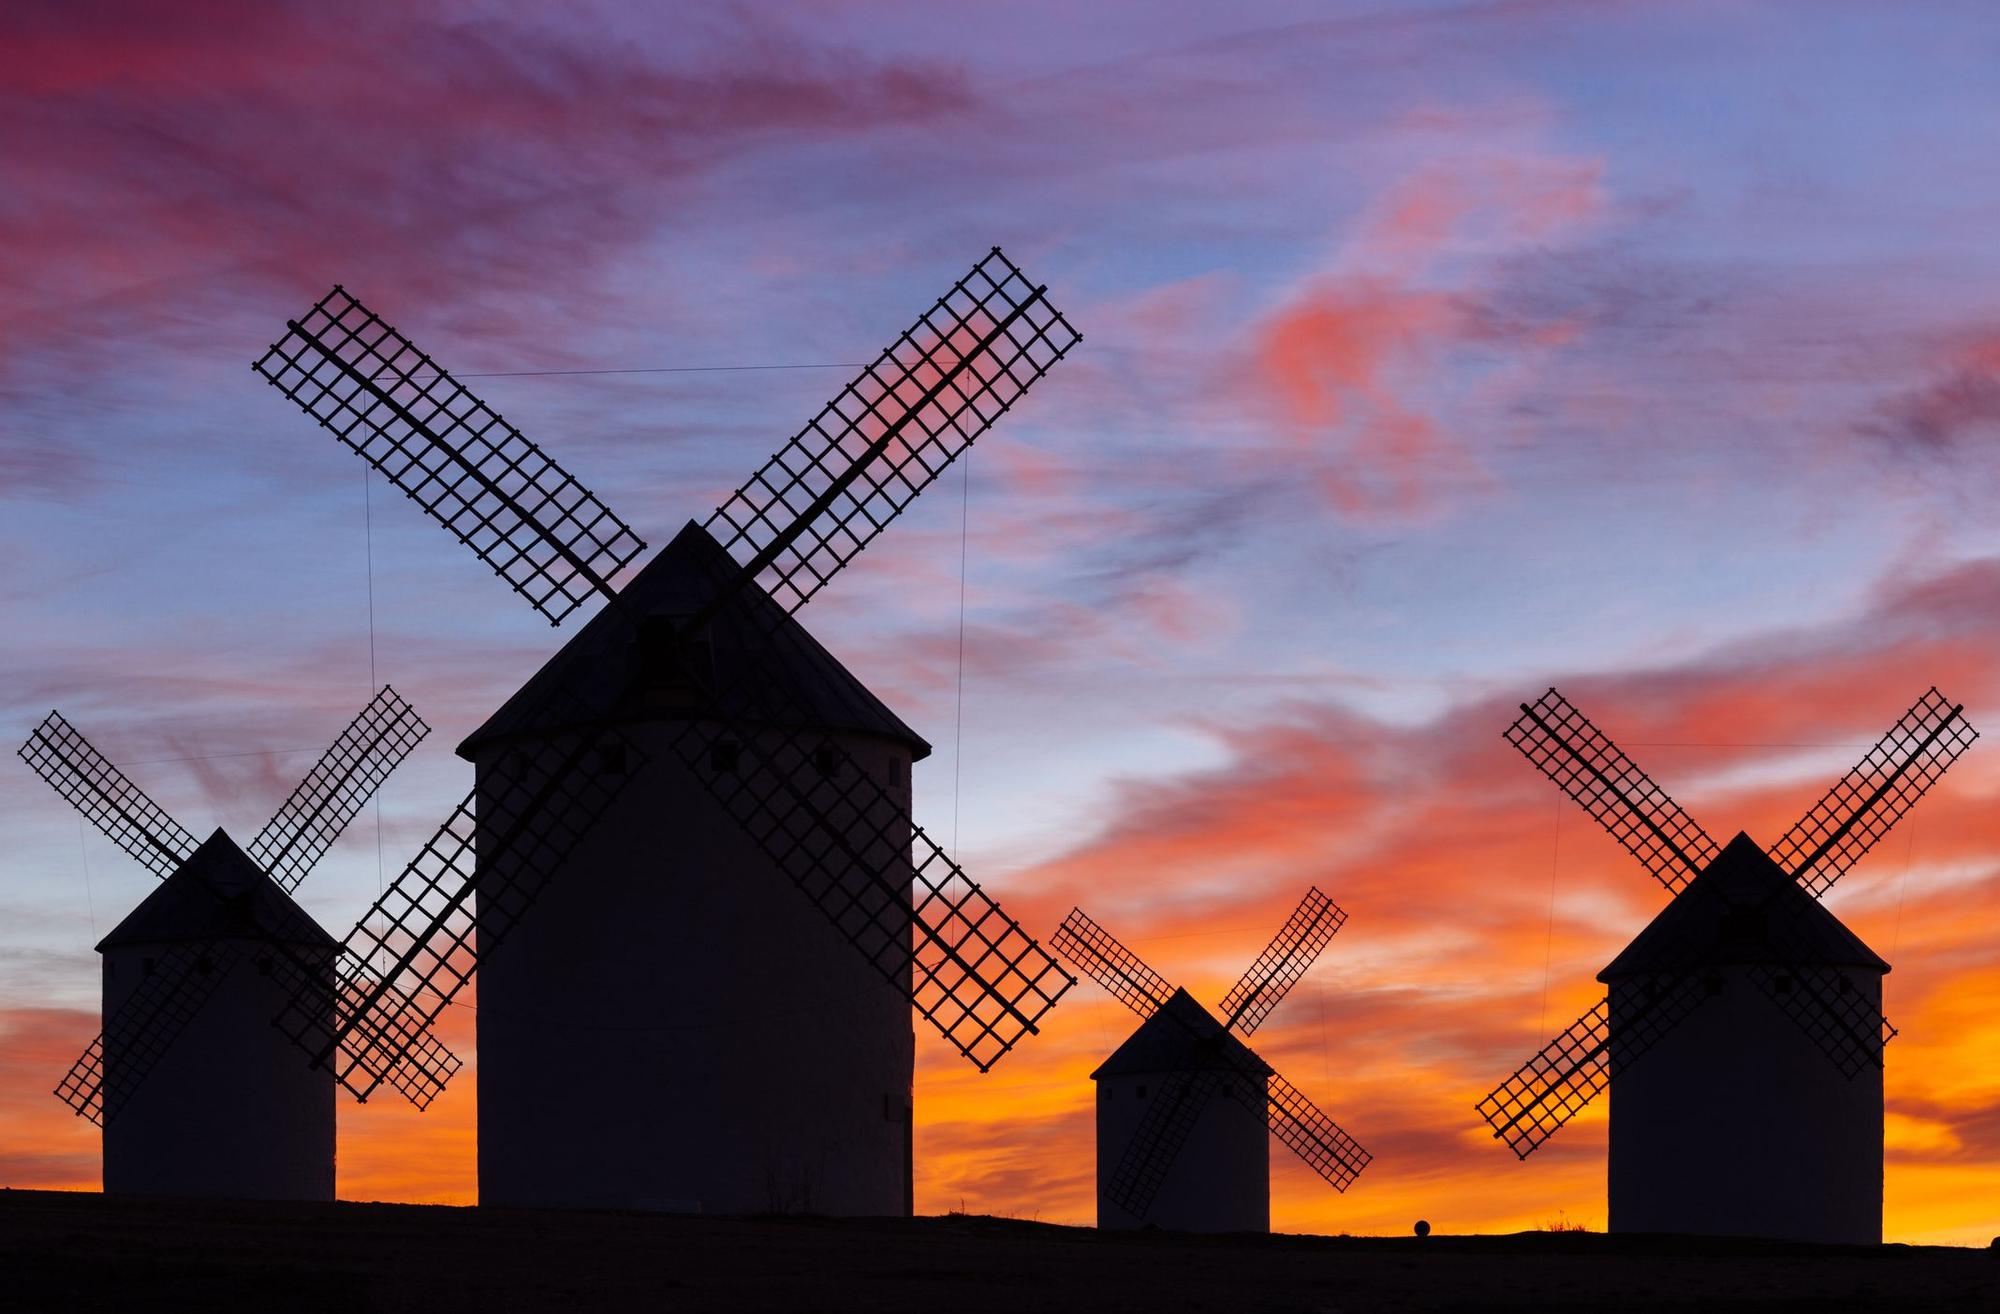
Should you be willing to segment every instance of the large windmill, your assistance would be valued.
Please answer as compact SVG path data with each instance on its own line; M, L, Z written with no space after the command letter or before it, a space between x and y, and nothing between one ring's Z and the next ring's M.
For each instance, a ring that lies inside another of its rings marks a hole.
M1092 1075L1097 1084L1098 1224L1106 1229L1150 1226L1193 1231L1263 1231L1269 1228L1269 1156L1267 1130L1342 1193L1371 1161L1372 1156L1244 1043L1301 978L1347 918L1318 888L1311 888L1282 928L1220 1003L1220 1021L1183 990L1175 988L1079 909L1073 909L1052 940L1059 953L1144 1020L1138 1030Z
M78 1113L103 1127L104 1184L107 1191L331 1199L334 1185L334 1092L325 1066L300 1060L301 1047L313 1058L337 1011L336 994L356 984L337 975L338 946L290 897L380 785L430 730L407 704L386 685L337 738L245 850L219 828L204 842L166 813L58 713L49 713L18 754L82 814L162 881L103 941L103 1027L54 1092ZM385 996L380 1014L398 1041L391 1055L375 1033L357 1032L345 1040L348 1064L377 1073L421 1105L448 1081L460 1062L403 1011L395 996ZM281 1013L318 1021L315 1034L273 1029Z
M1883 1047L1894 1032L1880 1011L1884 963L1817 901L1829 887L1883 837L1976 738L1962 711L1932 688L1767 854L1743 833L1721 847L1617 746L1553 689L1523 710L1506 737L1625 846L1675 897L1601 974L1608 995L1476 1106L1498 1137L1524 1159L1614 1081L1609 1150L1609 1225L1613 1230L1774 1236L1827 1241L1878 1243L1881 1229Z
M526 1203L890 1213L910 1208L910 1004L983 1071L1030 1032L1073 980L910 819L909 763L928 749L791 617L1079 339L1045 297L995 247L701 525L691 524L620 588L612 582L645 548L627 526L543 452L358 301L336 287L256 364L271 383L391 479L556 625L594 593L607 605L459 750L476 764L476 789L394 888L347 942L352 957L390 959L387 979L433 1016L480 971L481 1199ZM503 935L521 947L496 960Z

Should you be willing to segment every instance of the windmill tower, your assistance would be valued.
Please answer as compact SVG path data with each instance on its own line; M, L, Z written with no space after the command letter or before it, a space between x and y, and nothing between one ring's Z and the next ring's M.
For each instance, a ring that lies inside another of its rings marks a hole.
M21 756L84 815L163 880L95 947L102 956L104 1030L68 1072L55 1094L103 1128L103 1182L107 1192L314 1200L333 1198L335 1155L334 1072L328 1065L306 1063L299 1033L272 1026L278 1016L293 1010L332 1022L344 974L339 947L290 896L332 843L429 728L386 686L326 752L246 851L219 829L200 844L57 714L51 713L19 751ZM445 1083L459 1061L416 1026L394 1081L401 1086Z
M536 1205L887 1214L910 1211L911 1005L983 1071L1028 1034L1073 980L910 820L909 766L929 748L791 617L1079 339L1067 323L996 247L700 526L692 523L620 588L610 583L645 547L607 507L392 328L336 287L256 366L275 386L424 506L554 624L597 593L601 611L459 750L476 765L476 789L384 899L382 914L405 933L391 944L364 923L347 942L354 956L392 955L383 988L406 989L430 1016L480 972L481 1199Z
M1880 1010L1886 964L1818 901L1828 888L1897 822L1977 737L1958 707L1931 690L1767 853L1743 833L1721 847L1605 736L1552 688L1510 727L1507 738L1630 850L1675 897L1599 975L1608 996L1479 1104L1479 1113L1523 1160L1615 1080L1610 1114L1609 1230L1759 1237L1862 1244L1880 1243L1882 1203L1883 1047L1895 1033Z
M1244 1043L1315 961L1347 918L1320 890L1312 887L1279 932L1222 1001L1220 1021L1184 990L1173 987L1079 909L1072 910L1052 942L1060 953L1143 1019L1142 1024L1095 1072L1099 1228L1126 1229L1144 1226L1199 1232L1269 1231L1269 1133L1343 1193L1373 1157Z

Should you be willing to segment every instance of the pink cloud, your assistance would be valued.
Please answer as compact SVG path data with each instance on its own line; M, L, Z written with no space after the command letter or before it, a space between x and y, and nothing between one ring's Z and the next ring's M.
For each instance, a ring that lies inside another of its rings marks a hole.
M1326 497L1346 515L1402 517L1430 512L1452 483L1483 483L1488 477L1472 442L1454 435L1432 399L1447 391L1439 379L1467 347L1503 357L1536 354L1565 345L1576 333L1573 325L1540 322L1519 333L1498 334L1480 302L1496 259L1578 232L1601 214L1606 204L1598 163L1563 159L1503 158L1466 166L1433 166L1406 179L1382 198L1345 242L1331 270L1306 281L1250 330L1251 390L1245 395L1274 413L1296 448L1308 451Z
M951 114L968 103L960 77L941 67L813 46L745 10L719 23L684 25L681 63L653 62L634 44L584 21L543 27L531 8L463 22L445 7L371 4L323 10L287 5L185 7L115 4L34 7L15 16L0 51L0 111L12 129L0 181L11 202L0 209L0 338L13 362L42 345L78 346L115 329L126 354L135 332L211 336L233 296L299 301L342 279L360 294L391 287L410 304L450 304L467 332L492 332L534 313L513 294L592 282L672 213L671 199L706 172L769 135L821 140Z

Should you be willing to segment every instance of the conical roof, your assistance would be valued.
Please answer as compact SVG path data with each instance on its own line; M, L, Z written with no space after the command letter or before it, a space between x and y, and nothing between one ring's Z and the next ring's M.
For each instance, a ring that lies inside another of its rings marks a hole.
M1597 977L1604 982L1657 973L1728 964L1804 967L1855 967L1886 973L1890 966L1782 870L1747 834L1739 832L1719 856L1669 903Z
M1240 1071L1246 1067L1268 1077L1274 1071L1236 1038L1184 989L1179 989L1090 1075L1093 1081L1109 1076L1145 1073L1170 1073L1203 1070Z
M340 946L220 828L96 945L97 952L124 945L189 943L217 939L276 938L286 943L334 951Z
M687 620L738 573L736 563L704 528L692 521L620 591L618 607L603 608L505 704L457 747L458 755L470 759L488 742L549 731L561 723L547 712L553 703L563 707L566 721L582 715L632 719L685 714L686 703L651 695L643 631L648 620ZM917 760L927 756L931 746L889 709L771 598L757 590L746 590L709 625L709 650L715 671L761 670L784 686L776 701L817 728L870 734L907 744Z

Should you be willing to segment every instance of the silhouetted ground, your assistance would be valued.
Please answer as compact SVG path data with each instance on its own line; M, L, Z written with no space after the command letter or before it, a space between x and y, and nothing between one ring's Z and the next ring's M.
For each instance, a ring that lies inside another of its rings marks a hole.
M0 1307L8 1310L259 1311L480 1311L618 1309L957 1311L1061 1309L1351 1311L1379 1309L1690 1310L2000 1309L2000 1253L1928 1247L1838 1248L1561 1233L1425 1238L1190 1237L1111 1233L975 1217L855 1221L699 1218L353 1204L314 1206L110 1199L92 1194L0 1191Z

